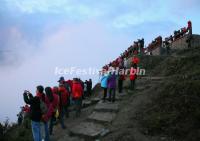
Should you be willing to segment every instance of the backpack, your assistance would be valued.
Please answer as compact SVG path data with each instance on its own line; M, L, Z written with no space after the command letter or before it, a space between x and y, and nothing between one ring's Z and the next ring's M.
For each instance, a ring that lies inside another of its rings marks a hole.
M42 114L46 114L48 111L48 109L45 103L45 102L40 99L40 109Z

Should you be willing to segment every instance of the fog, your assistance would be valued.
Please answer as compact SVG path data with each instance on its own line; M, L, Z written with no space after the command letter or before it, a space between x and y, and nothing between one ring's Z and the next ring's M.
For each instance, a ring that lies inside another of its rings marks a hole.
M24 105L22 94L24 90L29 90L35 95L35 87L40 84L44 86L55 86L60 76L55 74L55 67L66 68L73 67L84 68L88 68L90 67L98 69L103 65L109 61L118 57L120 52L129 46L130 40L126 37L122 35L112 35L109 30L98 22L91 21L89 22L73 25L63 23L53 27L48 25L44 29L42 32L41 39L36 39L30 40L29 35L25 34L16 26L8 27L5 31L0 33L0 37L5 40L8 52L1 53L1 57L0 76L1 79L0 84L0 96L1 94L0 103L0 121L4 121L7 116L12 121L16 121L16 115L20 109L19 107ZM75 77L79 77L84 80L92 78L94 84L98 83L98 75L81 75L73 74L71 75L62 75L67 79Z

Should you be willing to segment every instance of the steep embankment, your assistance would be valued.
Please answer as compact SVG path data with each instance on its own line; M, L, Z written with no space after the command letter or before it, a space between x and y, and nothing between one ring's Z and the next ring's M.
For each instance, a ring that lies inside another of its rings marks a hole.
M159 60L159 56L150 58L150 56L142 58L142 65L147 67L147 74L151 74L151 76L165 76L161 78L163 79L157 77L148 79L144 77L136 81L138 89L132 92L128 91L129 95L121 104L121 109L118 115L111 128L113 132L111 134L104 138L104 140L113 140L118 141L122 140L131 141L137 140L135 141L171 141L175 140L186 141L195 141L200 140L200 96L200 61L200 48L192 48L194 49L177 51L170 56L165 56L160 59ZM159 62L156 61L158 58Z
M152 103L143 109L145 110L140 110L140 122L143 127L147 130L147 134L152 135L160 135L165 136L169 139L174 139L184 141L199 140L200 138L199 134L200 124L200 63L200 48L196 48L188 50L182 50L176 53L176 57L169 57L159 66L154 69L153 74L163 75L169 78L164 81L165 83L159 87L160 91L157 96L153 99Z

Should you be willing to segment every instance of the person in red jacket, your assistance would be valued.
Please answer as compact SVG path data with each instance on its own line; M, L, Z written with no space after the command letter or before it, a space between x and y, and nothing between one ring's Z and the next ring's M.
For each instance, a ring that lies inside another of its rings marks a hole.
M190 21L188 21L188 25L187 30L189 31L189 35L192 35L192 22Z
M53 108L53 113L50 120L49 125L49 134L52 135L54 123L56 120L56 116L55 118L56 112L57 111L59 107L59 101L60 103L59 98L59 97L57 93L58 93L58 89L59 88L55 87L51 89L53 90L52 91L51 95L53 96L53 100L52 100L51 104ZM61 126L62 128L62 123Z
M134 55L134 57L132 59L132 67L136 69L137 69L137 66L140 60L139 59L139 58Z
M131 81L130 85L130 89L132 89L133 90L135 86L136 74L136 69L135 68L131 68L130 73L130 83Z
M72 97L75 103L76 107L76 117L79 117L81 112L82 102L83 89L80 83L77 78L74 78L73 80L72 93Z
M23 126L28 129L29 127L29 121L30 111L31 113L30 107L26 104L23 108Z
M68 109L69 105L68 103L69 101L70 95L66 89L64 85L65 84L61 84L60 83L59 88L58 90L61 98L60 102L62 106L61 105L62 110L61 108L61 113L65 114L62 116L66 115L65 116L67 119L69 117L69 113Z

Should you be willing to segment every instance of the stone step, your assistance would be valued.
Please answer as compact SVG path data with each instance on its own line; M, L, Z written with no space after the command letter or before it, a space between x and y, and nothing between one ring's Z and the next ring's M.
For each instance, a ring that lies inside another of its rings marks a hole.
M96 97L91 99L92 104L94 104L98 103L101 99L101 98Z
M96 111L109 112L118 112L119 111L119 107L118 104L114 103L106 102L104 103L99 103L95 106L94 110Z
M143 90L147 88L144 86L136 86L135 90Z
M94 112L88 117L88 121L89 120L101 123L111 123L114 119L116 117L116 113L111 112L113 113L109 112Z
M59 141L83 141L85 140L78 137L71 137L68 135L63 136L61 139L57 140ZM54 141L53 139L52 141ZM55 139L55 141L56 141L56 140Z
M118 96L122 97L127 95L128 94L124 92L122 93L117 93Z
M82 107L84 108L88 107L92 105L92 101L90 100L83 100Z
M69 130L71 135L73 136L77 136L83 138L87 140L91 139L95 139L101 136L102 133L106 130L103 125L97 123L89 122L83 122L81 123L76 126L70 128Z

